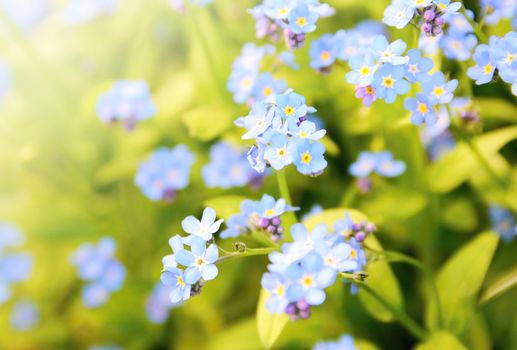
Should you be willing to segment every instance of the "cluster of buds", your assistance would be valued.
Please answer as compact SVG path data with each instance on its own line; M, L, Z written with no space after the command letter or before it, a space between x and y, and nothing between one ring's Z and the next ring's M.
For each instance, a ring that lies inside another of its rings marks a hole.
M363 221L359 223L353 223L347 236L348 238L353 237L359 242L363 242L369 234L375 232L377 228L376 227L374 223Z
M417 10L423 19L423 22L421 28L422 32L428 37L440 35L443 31L443 27L445 23L443 16L443 12L439 11L438 7L435 5L433 5L420 10Z
M300 300L296 302L293 302L288 304L285 310L285 313L290 316L290 317L292 321L296 321L301 319L304 320L309 318L311 313L310 312L310 305L303 299Z
M368 177L361 177L356 180L356 184L358 191L362 194L366 194L370 192L372 188L372 180Z
M301 48L303 48L305 43L305 35L304 33L296 34L292 32L289 28L285 28L284 31L284 36L286 44L287 47L291 50Z
M265 218L261 218L259 224L259 228L260 228L266 231L270 236L272 241L276 242L282 239L283 237L284 228L282 227L282 223L281 218L279 216L269 219Z

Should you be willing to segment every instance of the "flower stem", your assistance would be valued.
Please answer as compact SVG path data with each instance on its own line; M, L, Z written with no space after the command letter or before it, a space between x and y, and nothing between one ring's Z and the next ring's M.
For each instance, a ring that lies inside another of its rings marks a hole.
M442 306L440 296L438 290L433 272L419 260L398 252L388 251L373 251L380 256L384 256L388 261L395 262L402 262L406 263L415 267L424 273L428 280L431 287L431 291L435 300L436 305L436 309L439 327L443 326L443 317Z
M282 170L276 171L276 173L280 195L280 196L285 199L286 203L291 206L292 202L287 183L285 169L280 169ZM286 239L289 235L289 228L297 222L294 212L291 211L284 213L285 217Z
M423 340L427 338L428 334L425 330L418 325L412 318L407 315L404 311L400 310L392 305L378 293L365 283L361 283L357 285L368 293L387 309L392 313L399 323L418 339Z
M260 255L266 255L279 249L276 247L274 248L246 248L244 252L233 252L219 258L216 262L217 263L233 258L244 257Z
M473 28L474 32L482 44L483 43L488 43L488 39L482 29L482 25L484 22L484 16L479 24L477 23L471 18L467 15L465 5L463 1L461 1L463 6L461 7L463 8L462 13L463 14L465 18Z

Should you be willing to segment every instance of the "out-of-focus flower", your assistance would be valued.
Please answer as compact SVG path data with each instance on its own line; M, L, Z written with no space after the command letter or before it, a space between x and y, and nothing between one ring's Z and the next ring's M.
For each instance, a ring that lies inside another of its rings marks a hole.
M172 291L170 287L164 285L159 281L154 287L151 293L146 301L145 308L147 318L153 323L158 324L162 324L168 319L170 310L171 309L178 305L171 302L169 296Z
M9 90L10 86L10 76L8 67L6 63L2 60L0 60L0 104L2 103Z
M49 5L47 0L0 0L0 7L10 19L26 32L30 32L43 20L49 9Z
M25 300L19 302L14 305L12 311L11 310L10 323L12 328L18 331L27 331L33 328L39 321L39 312L37 306L33 303L29 301Z
M349 335L343 335L336 341L320 341L315 344L312 350L356 350L355 342L353 337Z
M509 241L517 236L517 226L511 212L509 210L498 205L491 205L489 209L490 218L492 225L492 230L502 237L504 240Z
M349 169L350 174L356 177L367 177L374 172L382 176L389 177L394 177L398 176L404 172L406 167L404 162L394 160L390 151L378 152L368 152L364 151L359 154L358 160L352 164Z
M118 0L72 0L63 11L62 15L65 22L69 24L82 24L91 21L100 16L114 13L118 5Z
M195 159L194 156L185 145L179 145L171 149L167 148L160 148L155 151L146 162L142 163L139 168L134 180L136 184L148 198L155 201L162 200L171 201L175 198L177 190L181 190L188 187L190 171Z

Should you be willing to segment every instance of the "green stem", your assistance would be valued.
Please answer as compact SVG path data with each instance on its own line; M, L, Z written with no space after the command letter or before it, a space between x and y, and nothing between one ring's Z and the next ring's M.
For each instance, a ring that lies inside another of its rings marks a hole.
M424 273L428 280L431 287L431 291L435 300L436 305L436 309L439 327L443 326L443 314L441 301L440 297L434 276L433 272L419 260L398 252L386 251L379 252L373 251L378 255L386 257L386 260L393 262L401 262L406 263L415 267Z
M480 24L484 23L484 19L481 20L483 21L479 24L477 23L471 18L466 14L466 9L465 5L463 1L461 1L463 6L461 7L463 8L462 13L472 27L474 31L474 32L480 41L480 43L488 43L488 38L485 34L482 29L482 25Z
M421 340L425 340L429 334L422 328L410 317L406 313L390 304L390 303L374 290L365 283L361 283L357 285L368 293L387 309L391 312L398 322L405 328L413 335L417 338Z
M217 263L234 258L253 256L260 255L266 255L279 249L276 247L274 248L246 248L244 252L233 252L219 258L216 262Z
M276 171L277 180L280 194L280 196L285 200L288 205L292 206L292 202L287 183L285 169L280 169L282 170ZM294 212L290 211L285 213L285 223L284 227L286 228L286 233L285 237L288 238L289 234L288 230L292 225L296 223L297 220Z

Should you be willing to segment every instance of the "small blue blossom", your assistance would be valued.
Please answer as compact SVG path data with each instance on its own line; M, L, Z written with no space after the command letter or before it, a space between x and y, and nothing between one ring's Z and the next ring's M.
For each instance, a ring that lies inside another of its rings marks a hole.
M279 134L272 137L270 145L266 149L264 155L264 159L276 170L282 169L287 166L293 162L293 158L296 153L296 142L292 140L286 135Z
M279 79L275 80L271 73L261 73L256 79L251 92L251 96L255 101L259 100L263 100L269 97L274 94L282 93L287 89L287 85L285 81Z
M384 12L383 22L389 26L393 26L399 29L404 28L413 18L415 13L415 9L411 6L398 2L400 3L393 3L388 6Z
M138 122L149 118L156 114L156 108L151 98L151 95L147 83L143 81L119 81L113 85L112 89L99 97L96 107L97 114L102 121L107 124L111 124L118 121L123 123L127 130L132 130Z
M322 143L318 142L314 142L312 143L307 140L300 140L297 144L296 156L294 156L294 163L298 171L303 174L306 175L316 176L322 173L327 166L327 162L324 158L325 148Z
M294 118L299 119L306 116L308 112L313 112L306 104L305 96L292 92L286 94L278 95L276 99L276 109L281 116L285 119Z
M490 55L489 48L487 45L479 45L476 50L473 56L476 66L468 68L467 73L470 78L474 80L477 85L485 84L492 81L496 67L495 63L492 59Z
M441 12L447 14L458 14L459 9L461 8L462 4L461 2L452 2L451 4L451 0L433 0L434 3L440 11Z
M360 178L364 178L369 176L374 172L381 176L388 177L393 177L398 176L404 172L406 167L403 161L395 161L391 153L387 151L381 152L376 152L376 153L363 151L359 155L358 160L349 166L349 171L352 176Z
M213 234L218 231L224 219L216 220L216 211L212 208L208 207L204 209L203 214L201 220L199 220L193 216L189 216L185 218L182 222L182 227L185 232L191 235L196 236L202 238L205 242L210 240L213 238Z
M182 301L190 300L192 285L186 282L185 271L178 268L172 267L165 267L161 275L161 280L164 285L171 288L169 296L171 303L176 304Z
M406 167L405 163L401 161L397 161L393 159L393 156L391 152L382 152L378 154L378 160L377 158L378 163L376 169L377 173L382 176L387 177L395 177L400 175L405 172Z
M276 314L280 314L284 312L286 308L289 303L289 299L287 297L287 290L288 286L287 282L281 274L272 272L268 272L263 275L261 281L261 286L271 294L266 303L267 309L272 313Z
M356 350L355 342L353 337L349 335L343 335L336 341L320 341L316 343L312 350Z
M376 71L372 84L375 89L376 97L386 100L386 103L393 103L395 100L397 95L403 95L409 92L410 85L407 81L403 79L406 74L406 67L401 65L397 66L387 63Z
M477 42L476 36L472 34L465 34L465 33L453 30L449 30L448 35L444 36L442 40L440 41L440 45L443 49L446 56L450 59L455 59L459 61L465 61L470 58L472 49L476 46Z
M337 47L335 43L335 37L331 34L325 34L318 39L312 42L309 54L311 58L310 66L315 69L322 69L328 67L332 65L336 59L337 53Z
M492 230L502 237L501 238L507 241L511 240L517 236L517 225L510 211L500 206L496 205L491 205L489 209L490 218L492 225Z
M17 302L13 307L10 318L10 323L11 327L17 331L27 331L35 327L39 321L39 312L37 306L33 303L24 299L23 301Z
M199 281L200 278L206 281L213 280L218 274L218 269L214 264L217 260L219 258L217 245L211 244L207 247L205 240L197 236L193 236L190 241L191 251L181 250L175 255L176 261L180 264L186 267L185 276L185 281L191 285Z
M355 177L367 177L375 171L377 164L377 155L374 153L364 151L360 153L357 161L350 165L349 170L350 174Z
M430 6L433 2L433 0L404 0L404 3L408 6L410 6L416 9L417 8L424 8Z
M430 103L435 104L446 104L450 102L454 97L453 93L458 85L458 81L455 79L446 82L444 74L441 72L437 72L433 74L428 82L422 83L422 92L428 95Z
M411 122L415 125L419 125L423 123L428 125L432 125L436 123L437 118L435 113L434 108L427 95L418 93L415 98L410 98L406 99L404 105L406 109L412 112L411 118Z
M154 201L163 200L168 201L172 201L175 197L177 191L186 188L189 183L189 179L190 171L195 159L194 156L185 145L179 145L171 149L163 147L156 150L147 161L141 164L135 177L134 182L148 198Z
M9 223L0 222L0 255L4 249L11 247L16 247L21 245L24 241L24 236L19 228Z
M422 57L421 51L417 49L413 49L408 51L407 55L409 59L406 75L406 78L412 83L421 82L425 81L430 78L428 73L433 67L433 62L431 58Z
M322 129L317 129L316 124L310 121L306 120L298 124L299 123L292 120L288 120L288 133L294 138L302 139L306 139L316 141L322 138L326 134L326 130Z
M278 56L279 61L280 61L284 64L292 69L297 70L301 67L295 62L295 55L290 51L284 51L278 54Z
M391 43L390 44L384 35L378 35L373 38L372 47L374 57L378 59L382 63L390 63L393 65L403 65L408 62L408 58L402 55L406 49L407 46L405 42L401 40L397 40Z
M481 15L485 18L485 22L489 25L494 25L498 23L501 19L506 18L512 18L512 16L515 12L517 5L514 1L496 0L480 0L481 10Z
M49 4L44 0L19 0L15 1L0 1L0 9L18 26L25 32L32 32L42 21L49 12Z
M356 85L360 87L365 87L371 85L375 71L376 71L377 67L373 59L369 54L364 56L354 56L349 59L349 64L352 70L346 74L346 79L348 83Z
M289 23L289 27L292 32L296 34L307 33L313 32L316 28L316 22L319 18L319 14L315 11L311 10L308 6L304 4L300 4L291 10L288 17Z
M168 318L170 309L171 309L179 304L172 304L169 296L171 292L171 288L166 286L160 282L156 283L151 293L148 297L146 301L145 308L146 315L149 320L153 323L158 324L163 324Z

